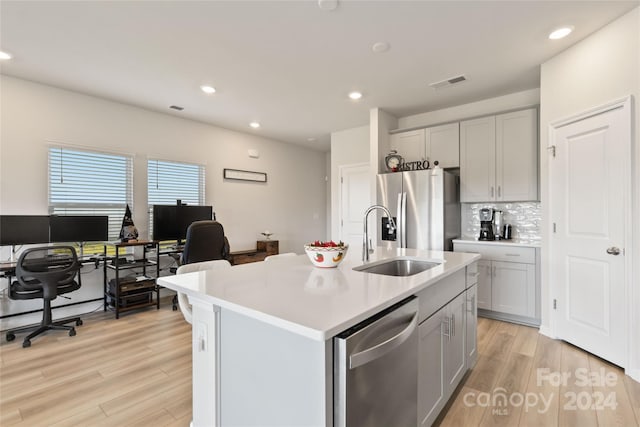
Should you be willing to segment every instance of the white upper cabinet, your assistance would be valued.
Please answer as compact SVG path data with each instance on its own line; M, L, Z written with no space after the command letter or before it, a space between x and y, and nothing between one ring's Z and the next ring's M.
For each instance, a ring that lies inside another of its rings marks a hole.
M496 166L497 200L510 201L538 200L538 149L537 114L534 108L496 116Z
M419 129L417 130L393 134L390 137L390 149L395 150L402 156L405 162L419 161L425 159L425 129Z
M462 202L477 202L495 200L495 116L491 116L460 122L460 189Z
M520 111L460 122L460 154L461 202L512 201L527 201L538 200L537 112L534 108Z
M425 129L425 147L426 159L429 160L431 167L433 167L433 162L438 160L440 168L456 168L460 166L459 153L460 153L459 144L459 122L437 126Z
M459 123L455 123L447 124L428 128L392 134L390 137L390 149L395 150L402 156L405 162L419 161L425 159L429 161L431 169L433 166L433 162L437 160L441 168L456 168L460 166Z

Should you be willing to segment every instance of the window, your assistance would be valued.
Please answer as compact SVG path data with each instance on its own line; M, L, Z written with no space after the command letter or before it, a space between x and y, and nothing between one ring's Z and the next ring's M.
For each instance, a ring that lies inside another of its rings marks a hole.
M189 205L205 205L205 166L196 164L149 159L148 162L148 180L149 230L153 230L152 217L152 205L156 204L169 205L175 205L177 199Z
M109 215L109 240L118 240L126 204L132 205L132 178L133 160L131 156L88 151L58 146L49 148L49 210L50 214Z

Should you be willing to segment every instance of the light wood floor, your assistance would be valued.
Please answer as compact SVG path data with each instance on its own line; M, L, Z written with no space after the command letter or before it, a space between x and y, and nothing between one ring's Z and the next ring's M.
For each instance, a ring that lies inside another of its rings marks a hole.
M565 426L578 427L599 426L604 427L623 426L628 427L640 425L640 384L625 376L621 369L569 344L540 335L536 329L487 319L479 318L478 331L478 347L479 355L477 363L458 389L457 394L436 424L443 426ZM500 393L510 399L506 406L498 406ZM608 378L608 386L600 386L598 381ZM565 382L559 379L563 373L566 377Z
M172 312L169 301L164 301L159 311L152 309L126 314L116 321L111 313L100 312L83 316L84 325L77 328L78 335L70 338L63 332L55 332L33 340L31 349L21 348L22 334L13 342L7 343L3 333L0 348L0 426L188 426L191 418L191 344L190 327L179 312ZM565 343L540 336L535 329L486 319L479 319L479 358L476 366L466 379L446 412L437 422L444 426L487 426L494 425L517 426L638 426L640 421L640 385L624 376L620 369ZM554 386L545 381L538 387L537 368L548 368L550 372L573 372L580 367L600 378L600 371L616 376L613 387L577 387L575 375L563 385ZM552 402L546 412L542 403L527 410L524 405L490 406L477 396L484 392L493 397L501 386L507 395L535 393ZM599 399L597 392L614 395L618 405L616 410L573 410L567 397L574 393L582 399L576 406Z

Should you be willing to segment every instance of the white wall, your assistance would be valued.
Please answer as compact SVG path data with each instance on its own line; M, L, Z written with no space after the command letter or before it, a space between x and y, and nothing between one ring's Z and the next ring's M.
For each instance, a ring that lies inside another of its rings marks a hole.
M488 99L476 102L404 117L398 118L398 129L406 129L431 126L451 122L518 109L539 105L540 93L539 89L533 89L524 91Z
M634 230L629 230L629 241L633 241L632 254L634 264L632 275L634 309L632 313L634 329L633 347L635 355L631 367L636 370L636 380L640 377L640 311L636 308L640 307L640 224L637 220L640 216L640 137L638 131L640 127L640 113L638 107L638 99L640 95L640 9L637 8L542 65L541 72L541 94L540 125L541 195L543 210L543 232L547 233L549 229L548 182L548 156L547 152L549 123L581 112L631 94L634 98L635 129L633 136L633 172L634 210L632 214ZM549 328L551 323L549 277L548 243L543 238L542 287L542 328Z
M336 241L340 238L340 231L339 222L340 214L339 210L340 202L340 175L339 171L341 166L355 164L369 164L369 125L360 127L331 133L331 231L330 238Z
M143 238L148 236L146 162L148 157L206 164L206 204L212 204L219 220L224 226L233 251L254 248L262 230L269 229L279 241L281 253L291 251L301 253L305 242L324 238L326 234L326 153L260 137L258 131L253 134L236 132L205 124L7 76L0 78L0 214L47 214L47 140L112 152L134 154L134 221ZM243 182L222 181L223 168L230 168L266 172L268 176L267 184ZM259 150L260 159L248 158L247 149Z

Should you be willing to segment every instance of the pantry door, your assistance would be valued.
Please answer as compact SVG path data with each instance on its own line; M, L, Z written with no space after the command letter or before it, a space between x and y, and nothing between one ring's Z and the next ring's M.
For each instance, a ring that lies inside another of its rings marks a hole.
M340 239L350 245L352 251L357 251L362 247L363 237L363 215L366 209L371 205L370 198L370 178L369 173L370 169L368 164L355 164L351 165L345 165L340 167L340 225Z
M627 359L628 302L625 246L632 244L626 238L631 209L630 168L631 147L630 102L626 99L551 128L549 158L551 218L550 263L550 287L553 298L555 330L558 337L613 363L625 367Z

